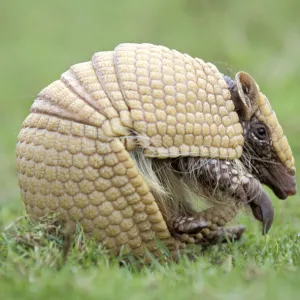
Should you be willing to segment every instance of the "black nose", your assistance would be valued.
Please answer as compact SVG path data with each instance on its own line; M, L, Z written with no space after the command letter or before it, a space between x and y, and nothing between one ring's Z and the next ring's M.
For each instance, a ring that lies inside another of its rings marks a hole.
M296 194L297 193L297 189L295 184L294 188L289 189L287 192L288 195L291 196Z

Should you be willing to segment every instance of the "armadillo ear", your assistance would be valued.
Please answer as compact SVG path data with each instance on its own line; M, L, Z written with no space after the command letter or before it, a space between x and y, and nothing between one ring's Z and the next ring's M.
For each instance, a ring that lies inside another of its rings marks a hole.
M258 107L258 102L260 94L259 88L254 79L248 74L244 72L238 72L235 77L236 83L237 85L238 99L236 99L238 106L239 112L243 120L249 120Z

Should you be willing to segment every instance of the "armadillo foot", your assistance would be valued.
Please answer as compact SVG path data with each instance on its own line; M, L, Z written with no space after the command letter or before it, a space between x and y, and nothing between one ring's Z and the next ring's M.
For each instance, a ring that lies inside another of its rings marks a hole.
M194 234L199 233L202 229L206 228L211 225L211 222L207 222L206 220L196 217L192 217L182 216L174 219L173 224L173 231L175 232L175 236L177 234Z
M228 228L224 228L220 227L216 230L211 232L207 235L206 236L200 235L198 238L196 234L195 236L195 243L201 245L205 246L236 241L240 240L240 239L244 232L246 228L242 225L232 227Z
M189 235L198 234L202 234L206 235L224 226L234 218L238 212L239 208L235 203L228 203L226 204L215 204L214 206L190 216L179 216L173 219L172 224L172 231L175 236L185 234Z
M230 241L237 241L240 239L246 228L242 225L232 227L228 228L218 227L216 229L212 230L208 227L200 229L198 233L184 233L180 234L178 233L174 235L175 238L186 244L195 244L203 246L208 246L217 244L222 243L226 243Z

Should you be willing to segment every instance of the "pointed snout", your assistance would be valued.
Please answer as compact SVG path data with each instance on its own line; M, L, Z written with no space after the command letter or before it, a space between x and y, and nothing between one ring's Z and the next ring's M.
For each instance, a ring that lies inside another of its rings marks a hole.
M274 187L274 191L276 195L279 199L285 200L289 196L295 195L297 192L296 178L295 177L288 174L286 174L285 177L286 177L284 181L281 185L276 185L278 186Z
M293 183L287 190L287 195L290 196L295 195L297 193L297 189L296 182L295 178L293 179Z
M296 179L295 174L296 176L296 171L295 167L294 167L289 170L290 177L289 184L287 184L287 186L286 191L288 196L291 196L296 194L297 192L297 188Z
M287 170L283 165L280 164L276 165L271 165L262 169L263 182L271 188L275 194L279 199L284 200L290 196L295 195L297 191L296 179L295 174L295 170Z

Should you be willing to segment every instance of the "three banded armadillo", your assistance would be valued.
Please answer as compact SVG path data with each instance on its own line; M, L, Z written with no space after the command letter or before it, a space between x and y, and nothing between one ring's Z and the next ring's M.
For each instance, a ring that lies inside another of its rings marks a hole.
M118 254L120 250L142 257L146 250L158 255L157 239L162 242L174 253L190 243L207 245L222 241L225 235L232 239L239 239L245 228L241 226L222 228L234 218L241 207L250 207L255 217L263 223L263 232L267 232L271 226L273 218L273 208L269 196L262 188L262 184L269 186L279 198L284 199L296 193L294 158L287 140L266 96L262 94L253 78L245 72L238 72L233 80L221 74L214 65L167 48L149 44L120 44L112 51L95 53L91 61L74 65L57 80L41 91L31 107L31 112L24 122L18 138L17 151L17 167L22 197L29 215L41 217L50 212L58 212L60 219L73 230L78 221L87 234L103 244L113 254ZM192 204L196 197L208 200L212 207L198 212Z

